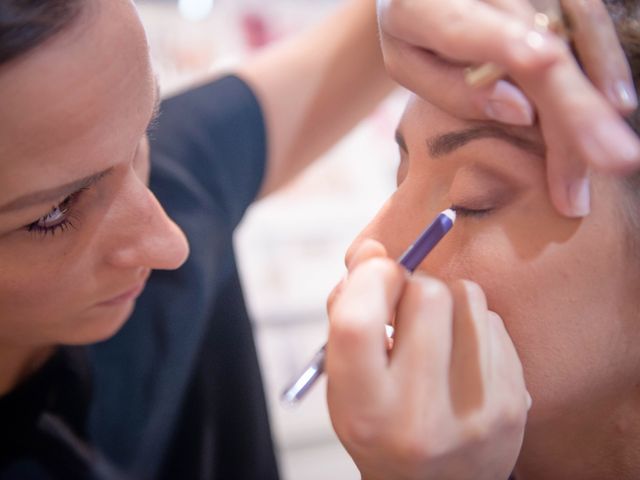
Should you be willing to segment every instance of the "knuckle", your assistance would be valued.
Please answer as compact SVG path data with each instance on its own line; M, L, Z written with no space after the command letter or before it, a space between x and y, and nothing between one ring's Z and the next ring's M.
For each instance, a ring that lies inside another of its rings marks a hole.
M442 12L440 21L441 29L438 35L433 35L433 46L435 50L441 50L445 49L453 42L459 42L461 38L465 38L468 33L469 24L468 20L469 12L460 2L450 2L446 9Z
M420 465L434 457L434 447L427 435L421 434L415 432L405 436L402 440L396 443L398 450L397 455L401 460L403 465L409 466L414 465Z
M362 268L367 274L386 275L395 273L397 269L397 264L392 260L388 258L380 257L374 257L363 262Z
M368 258L379 257L386 257L386 250L382 243L368 235L367 227L352 243L345 254L344 263L348 270L351 270Z
M403 278L399 265L387 258L377 257L363 262L355 268L339 288L338 292L331 295L328 301L328 311L331 329L330 333L332 337L347 341L356 341L366 338L373 325L387 316L388 300L384 299L385 295L397 288Z
M365 316L357 309L340 302L335 303L330 313L331 321L331 336L342 340L349 343L359 341L366 333L368 323Z
M395 280L401 277L401 269L395 261L385 257L375 257L364 261L360 264L356 266L351 274L352 278L365 279L370 282L372 279L378 279Z
M392 35L395 36L403 31L406 26L407 19L411 17L412 0L387 0L382 2L381 3L381 25L383 29Z
M514 400L510 400L502 408L500 414L500 422L504 427L509 429L515 427L517 427L524 423L524 419L526 418L526 410Z
M369 418L357 417L352 417L343 422L340 429L342 438L350 443L362 446L367 446L375 444L379 441L379 431L376 425L378 423Z
M491 428L488 422L484 418L480 417L479 419L469 421L465 423L461 433L464 443L469 444L478 444L483 442L490 436Z

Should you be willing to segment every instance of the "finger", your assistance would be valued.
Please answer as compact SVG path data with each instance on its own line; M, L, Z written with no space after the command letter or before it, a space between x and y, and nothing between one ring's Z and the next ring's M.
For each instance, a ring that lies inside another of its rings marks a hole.
M613 21L601 0L563 0L563 7L571 25L572 37L578 57L589 78L594 84L620 112L628 114L637 108L637 97L630 68L617 35Z
M469 2L462 0L449 0L445 2L438 0L427 0L420 2L405 0L379 0L380 24L384 35L395 37L415 46L434 51L445 58L465 63L478 62L494 62L505 67L510 71L535 71L556 61L564 49L561 41L553 35L537 31L531 24L521 21L510 14L482 2L474 2L473 8L469 8Z
M387 259L372 259L358 266L349 276L345 282L329 313L330 323L329 341L327 346L326 369L334 389L346 398L352 396L351 401L366 400L380 394L380 387L387 365L387 348L385 326L392 316L404 285L406 274L396 263Z
M391 356L391 369L405 389L424 388L432 392L448 392L447 384L450 361L452 334L452 300L451 293L443 282L427 276L416 274L408 280L397 310L394 346Z
M537 107L543 127L546 120L553 119L559 129L558 134L563 136L580 159L588 165L600 170L610 172L628 172L640 166L640 142L632 130L584 76L573 59L567 57L550 68L534 81L525 77L515 79L530 96Z
M362 263L370 259L377 257L387 257L386 249L381 243L369 238L365 238L350 248L345 257L345 264L348 270L352 270ZM340 294L346 280L346 275L331 291L327 299L326 307L328 313L336 299Z
M383 244L370 238L365 238L357 242L355 250L350 250L345 259L345 264L348 270L351 271L363 262L375 257L387 257L387 251Z
M486 379L490 364L490 347L487 303L484 293L478 285L469 281L457 281L451 285L451 291L454 299L453 346L451 357L450 380L451 399L454 412L459 416L465 416L482 407L486 399Z
M443 60L435 54L409 45L394 38L384 44L385 56L403 59L390 71L395 80L431 103L457 117L471 119L488 119L515 125L532 125L535 115L532 105L523 93L511 83L501 80L488 87L478 89L470 86L464 81L464 68ZM446 89L441 87L447 85Z
M553 119L542 119L543 133L547 144L546 171L549 190L551 200L556 210L567 217L576 218L584 217L590 213L590 185L588 167L568 146L566 141Z
M536 10L528 0L485 0L485 2L501 10L509 13L515 16L521 20L526 24L532 22Z
M490 338L490 350L491 354L490 361L491 365L489 383L492 393L499 397L503 397L508 401L504 392L514 392L520 404L520 411L526 412L528 408L529 398L524 379L522 365L512 340L507 331L503 321L499 315L490 311L487 316Z

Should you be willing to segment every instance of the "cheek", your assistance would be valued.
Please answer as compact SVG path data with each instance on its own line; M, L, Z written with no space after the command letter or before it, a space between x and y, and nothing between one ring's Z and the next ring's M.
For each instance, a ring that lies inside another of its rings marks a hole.
M12 259L0 258L4 265L10 265L8 269L3 271L0 281L0 300L4 306L13 306L17 308L36 308L40 304L45 305L48 309L60 303L67 303L81 287L82 278L77 274L80 270L77 259L66 255L56 258L52 258L48 255L37 255L22 256L18 254Z
M75 256L63 249L44 246L51 239L44 238L40 247L37 241L19 241L3 244L0 254L0 263L5 267L0 274L0 339L12 343L46 342L64 336L65 325L81 311L87 301L87 292L92 284L84 258Z
M565 232L557 225L546 224L545 231L559 231L558 241L543 241L525 228L499 228L467 238L455 237L425 264L427 271L447 279L468 278L481 285L487 296L489 308L501 315L523 363L527 385L535 400L537 418L551 418L571 408L577 402L587 398L595 399L615 392L619 393L635 378L639 359L624 352L635 351L634 345L640 340L632 314L628 316L620 306L632 304L628 284L623 275L625 258L620 247L622 240L617 234L603 235L602 225L586 222L577 227L571 224Z

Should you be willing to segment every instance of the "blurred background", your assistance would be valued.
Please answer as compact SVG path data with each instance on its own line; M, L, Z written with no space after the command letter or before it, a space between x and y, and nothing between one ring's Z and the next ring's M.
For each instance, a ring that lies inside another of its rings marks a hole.
M352 239L363 228L394 189L398 154L392 135L407 96L399 91L382 104L348 136L310 169L280 192L254 205L245 218L235 238L247 303L252 317L283 480L357 480L359 474L339 444L331 428L326 407L324 380L298 408L286 408L278 401L282 389L326 340L327 324L325 305L327 295L344 274L343 256ZM272 42L290 36L321 19L340 4L339 0L165 0L138 0L138 5L147 30L164 95L177 91L203 78L232 68Z

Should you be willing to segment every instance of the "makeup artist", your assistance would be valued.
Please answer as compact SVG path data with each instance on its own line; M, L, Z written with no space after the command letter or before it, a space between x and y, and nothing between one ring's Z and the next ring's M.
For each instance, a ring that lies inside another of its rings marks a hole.
M252 336L237 275L231 237L248 204L283 184L344 134L392 88L381 61L373 0L351 0L337 15L293 41L263 53L230 76L214 80L160 104L145 37L132 2L125 0L2 0L0 8L0 376L0 479L99 478L274 479L278 476ZM481 55L462 37L453 40L474 59L499 62L531 84L539 66L561 61L568 52L551 37L531 44L530 25L513 12L493 12L508 23L497 25L474 14L492 7L473 1L462 16L476 20L464 31L474 39L498 38L490 55ZM503 111L532 108L521 94L511 87L488 92L476 105L502 105L493 111L504 120L515 120ZM405 18L406 5L390 5L381 11L391 13L391 27L410 32L416 24ZM437 43L452 48L446 22L426 30ZM435 17L449 2L423 2ZM554 82L540 86L548 96L560 94ZM399 451L389 464L403 464L407 452ZM536 105L543 120L547 104ZM587 92L599 106L599 92ZM569 140L581 132L566 130ZM450 69L446 63L432 68Z

